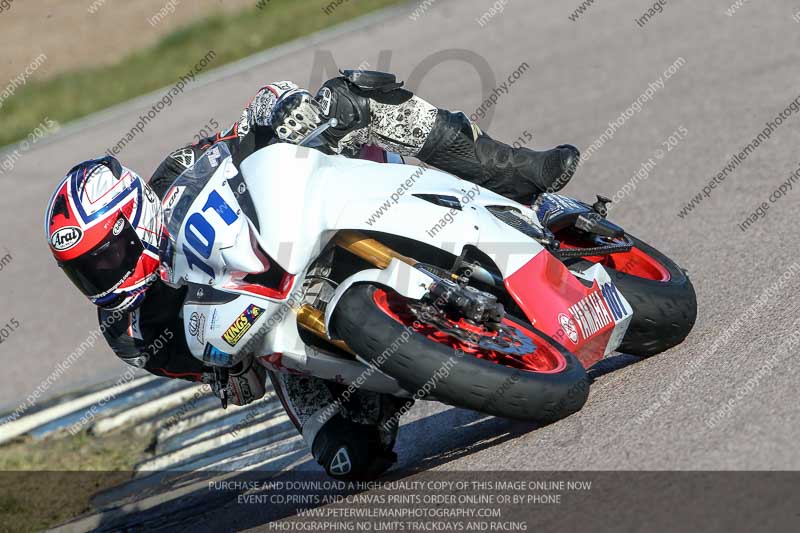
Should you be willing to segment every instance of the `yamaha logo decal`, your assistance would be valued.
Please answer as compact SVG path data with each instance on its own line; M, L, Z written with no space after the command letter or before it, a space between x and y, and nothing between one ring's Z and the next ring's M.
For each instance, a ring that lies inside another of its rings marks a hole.
M51 245L55 251L64 251L73 247L81 240L83 233L81 229L77 227L72 226L62 228L53 233L51 237Z

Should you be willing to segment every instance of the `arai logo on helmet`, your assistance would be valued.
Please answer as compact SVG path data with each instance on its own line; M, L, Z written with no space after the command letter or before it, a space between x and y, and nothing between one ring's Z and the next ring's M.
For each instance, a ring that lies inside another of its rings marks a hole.
M112 229L113 235L116 236L120 234L124 226L124 219L120 218L121 219L117 220Z
M83 233L81 229L77 227L71 226L62 228L53 233L51 237L51 245L55 251L64 251L73 247L81 240Z

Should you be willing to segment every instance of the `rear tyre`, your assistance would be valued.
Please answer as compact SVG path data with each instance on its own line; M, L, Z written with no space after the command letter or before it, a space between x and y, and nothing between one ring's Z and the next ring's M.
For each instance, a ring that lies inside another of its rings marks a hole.
M681 343L691 331L696 320L697 312L696 294L691 282L683 270L668 257L653 247L631 235L627 235L634 243L634 249L629 254L615 254L612 261L606 260L602 262L617 287L633 308L633 318L618 351L642 357L649 357L667 350ZM572 270L582 270L592 265L593 261L581 260L568 265Z
M525 337L525 346L536 346L517 361L497 356L496 352L477 349L463 344L455 337L430 330L407 316L403 308L406 300L396 294L364 283L349 289L339 302L332 318L332 330L364 359L374 364L382 371L397 380L409 392L427 393L440 401L460 407L506 418L542 422L553 422L578 411L587 400L589 383L585 370L577 359L562 346L533 327L515 319L506 319L505 325Z

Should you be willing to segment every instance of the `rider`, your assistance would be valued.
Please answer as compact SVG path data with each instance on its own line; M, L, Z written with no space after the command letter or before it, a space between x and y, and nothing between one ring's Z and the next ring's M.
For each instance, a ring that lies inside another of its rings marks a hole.
M580 158L577 149L566 144L543 152L511 147L491 138L463 114L440 109L408 91L391 74L363 71L347 71L324 84L315 97L289 81L275 82L260 89L231 129L172 152L159 166L148 183L111 156L83 162L67 172L48 205L45 224L52 253L68 277L96 305L107 341L121 360L160 376L215 383L215 371L191 355L185 339L181 309L188 289L174 289L161 281L161 261L168 241L160 203L173 181L214 143L225 142L237 165L255 150L277 141L296 143L321 123L335 117L338 123L323 134L325 151L354 157L365 144L413 157L518 201L528 203L537 192L559 190L570 180ZM326 408L341 398L342 386L315 378L269 373L277 394L316 459L331 476L347 478L377 477L397 460L393 449L397 431L398 400L390 396L359 390L332 410ZM264 395L265 370L250 357L232 369L225 388L232 403L242 406Z

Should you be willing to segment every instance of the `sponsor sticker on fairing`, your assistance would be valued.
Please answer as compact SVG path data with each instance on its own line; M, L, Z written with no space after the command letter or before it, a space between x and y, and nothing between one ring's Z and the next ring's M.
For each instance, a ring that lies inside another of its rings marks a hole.
M587 339L610 324L615 323L599 291L594 291L569 308L570 313L577 323L584 339Z
M204 338L206 317L203 313L193 312L190 317L189 322L189 331L190 335L196 338L200 344L205 344L205 340Z
M222 351L210 344L207 344L203 356L204 361L213 365L220 366L229 366L233 361L233 356Z
M578 343L578 334L576 326L574 321L570 317L563 313L561 313L558 318L561 327L564 332L573 343Z
M235 347L238 343L265 311L265 310L253 304L251 304L238 316L222 335L222 339L229 345Z
M162 204L165 212L171 211L177 204L185 189L185 186L176 186L169 191L167 195Z
M209 162L212 168L216 168L219 164L219 160L221 156L221 154L218 146L214 146L209 149L206 153Z

